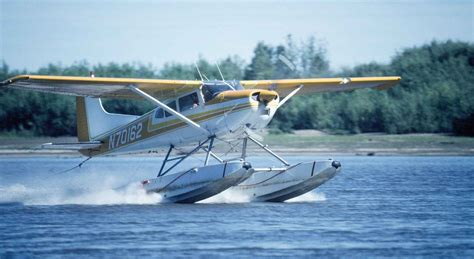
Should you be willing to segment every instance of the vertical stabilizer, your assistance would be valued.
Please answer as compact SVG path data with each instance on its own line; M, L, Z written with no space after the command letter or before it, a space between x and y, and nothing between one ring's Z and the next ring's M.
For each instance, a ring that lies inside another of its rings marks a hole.
M85 142L90 141L105 133L123 125L127 124L139 118L139 116L108 113L103 107L100 98L80 97L76 97L76 111L77 131L79 142Z

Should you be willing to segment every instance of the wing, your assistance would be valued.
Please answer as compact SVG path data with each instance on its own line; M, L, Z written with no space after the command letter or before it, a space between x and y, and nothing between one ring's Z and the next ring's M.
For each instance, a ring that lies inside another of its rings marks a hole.
M364 77L342 78L321 78L299 79L264 80L249 80L240 82L243 87L247 89L265 89L277 91L281 97L285 97L295 89L301 85L304 87L296 94L298 95L321 92L345 91L363 88L375 88L381 90L387 89L399 82L401 78L397 76L392 76L390 77Z
M173 80L151 79L118 78L84 77L54 76L31 75L20 75L1 82L0 86L12 88L32 90L41 92L70 95L96 97L122 98L135 99L140 97L129 89L130 85L137 87L141 90L160 99L164 99L173 98L199 88L201 85L201 81L191 80Z

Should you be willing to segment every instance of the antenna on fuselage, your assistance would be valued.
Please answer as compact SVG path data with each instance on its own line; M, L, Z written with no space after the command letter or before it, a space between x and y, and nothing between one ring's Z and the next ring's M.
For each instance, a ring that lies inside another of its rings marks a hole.
M196 62L194 62L195 66L200 77L202 82L204 82L204 80L199 68Z
M225 81L224 77L217 62L215 64L217 68L222 79L222 83L223 82L230 87L235 91L237 90L232 86L232 85Z
M219 72L220 75L222 79L222 81L225 81L224 77L222 73L218 64L219 63L215 63Z

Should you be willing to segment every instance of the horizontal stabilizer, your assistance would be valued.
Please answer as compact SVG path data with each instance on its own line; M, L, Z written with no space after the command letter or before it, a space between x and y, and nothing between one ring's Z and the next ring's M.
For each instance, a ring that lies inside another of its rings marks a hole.
M93 141L91 142L87 142L67 143L45 143L41 145L41 148L47 149L64 150L78 150L91 149L98 148L103 144L99 141Z

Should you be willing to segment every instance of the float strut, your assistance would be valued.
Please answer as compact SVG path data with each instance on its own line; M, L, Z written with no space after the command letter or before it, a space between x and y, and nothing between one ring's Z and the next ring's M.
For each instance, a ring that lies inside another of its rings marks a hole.
M259 142L255 139L250 136L247 136L248 140L249 139L257 145L266 151L277 159L285 165L288 166L290 166L290 164L282 158L276 154L264 145L263 144Z
M224 163L224 160L223 160L214 153L211 150L209 154L220 163ZM208 149L204 147L202 147L200 148L206 152L208 152Z
M249 140L246 138L243 139L242 149L242 153L241 157L244 161L246 157L247 142Z
M157 177L161 176L163 170L166 163L167 163L169 156L171 152L174 147L173 145L170 145L170 147L164 160L161 167L159 172L157 176Z
M159 176L163 176L175 167L185 159L196 152L197 151L202 148L202 146L208 142L209 140L213 139L214 136L209 138L203 142L199 144L198 145L198 146L188 153L180 158L179 160L164 172L162 174L161 169L158 175ZM172 160L176 160L174 159L167 159L169 154L170 153L172 148L170 146L170 150L168 152L167 158L165 159L163 163L166 164L166 162ZM164 164L162 167L163 170L164 166Z
M209 144L205 160L204 165L205 166L207 166L209 161L209 157L211 153L212 147L213 147L214 137L211 137L210 140L210 144Z

